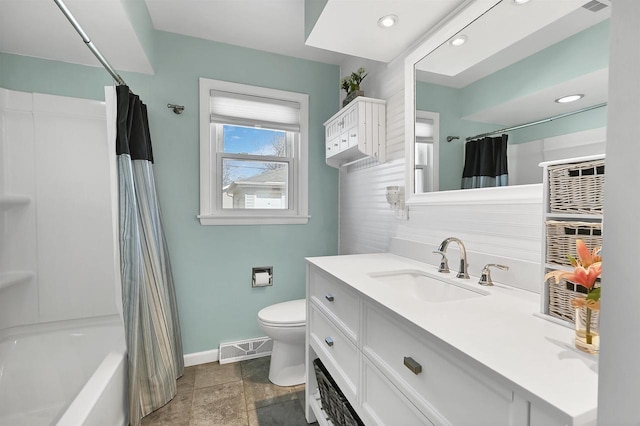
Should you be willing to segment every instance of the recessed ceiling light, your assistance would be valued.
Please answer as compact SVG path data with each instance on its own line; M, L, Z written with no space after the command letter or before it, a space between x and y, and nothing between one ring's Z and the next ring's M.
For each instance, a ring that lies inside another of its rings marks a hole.
M584 94L573 94L575 95L570 95L559 98L554 101L557 103L568 103L576 101L584 97Z
M399 19L398 16L394 15L385 15L378 20L378 25L383 28L388 28L393 26L397 24Z
M531 0L513 0L513 2L517 5L522 5L527 3Z
M466 35L458 35L449 41L449 44L452 46L457 47L461 46L467 42L468 38Z

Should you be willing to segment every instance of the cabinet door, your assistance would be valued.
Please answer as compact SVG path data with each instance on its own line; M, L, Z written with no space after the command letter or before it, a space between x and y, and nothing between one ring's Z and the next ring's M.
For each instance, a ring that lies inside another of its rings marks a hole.
M433 425L393 384L386 379L382 373L367 360L365 358L364 365L364 382L362 410L365 418L363 419L367 425L387 425L391 426L400 425L404 426L423 425Z
M513 392L494 381L490 376L480 373L477 367L468 364L471 360L462 360L462 354L458 354L451 349L440 346L433 337L381 307L366 303L363 342L363 352L418 408L435 422L463 426L492 426L509 425Z
M320 308L339 328L353 343L357 343L360 314L360 299L358 294L349 287L324 273L314 268L310 268L309 281L309 299L313 302L320 306Z
M357 392L356 387L359 376L359 354L354 344L326 317L317 309L314 303L311 303L310 316L308 319L310 329L309 334L310 343L314 351L318 355L329 372L351 404L355 405Z
M340 125L342 116L337 116L334 120L330 122L325 125L325 139L328 140L332 139L338 136L341 130L341 129Z

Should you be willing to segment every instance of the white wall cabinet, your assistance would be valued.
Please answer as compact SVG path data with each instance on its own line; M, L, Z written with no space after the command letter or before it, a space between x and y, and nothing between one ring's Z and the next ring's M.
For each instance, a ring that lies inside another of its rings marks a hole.
M362 158L371 157L381 162L385 161L386 120L385 113L386 101L377 99L362 97L358 97L325 122L326 162L330 166L338 168L344 164Z
M546 426L567 424L562 417L545 407L536 406L519 395L515 385L497 374L493 374L473 359L440 341L424 330L342 282L315 265L307 264L307 293L308 297L306 414L308 422L317 421L321 424L331 424L321 406L320 397L312 363L315 358L320 359L354 409L366 425L529 425L532 420L538 425L543 417Z

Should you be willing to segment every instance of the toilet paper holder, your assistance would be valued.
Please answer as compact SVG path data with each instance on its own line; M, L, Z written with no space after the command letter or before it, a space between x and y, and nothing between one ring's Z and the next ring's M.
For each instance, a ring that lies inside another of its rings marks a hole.
M266 266L264 267L252 267L252 287L258 287L273 286L273 266Z

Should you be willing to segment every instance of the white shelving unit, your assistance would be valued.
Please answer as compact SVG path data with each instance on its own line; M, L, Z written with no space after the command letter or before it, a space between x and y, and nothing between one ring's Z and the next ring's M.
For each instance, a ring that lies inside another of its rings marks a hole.
M547 239L549 238L547 221L567 222L567 226L580 222L591 224L597 224L601 225L603 220L603 214L598 214L575 212L552 212L551 203L550 175L549 168L553 166L562 165L570 165L575 164L576 166L604 159L605 155L594 155L540 163L540 166L544 168L543 193L543 205L545 209L543 216L542 261L543 275L552 270L563 270L570 271L574 269L568 265L563 265L548 261L548 248ZM567 319L563 319L556 315L550 314L550 293L549 286L544 283L541 301L541 316L554 322L569 327L573 327L573 324ZM581 191L581 187L576 187L575 192ZM602 194L597 195L602 199ZM580 238L580 233L575 235ZM603 173L600 177L605 178Z

